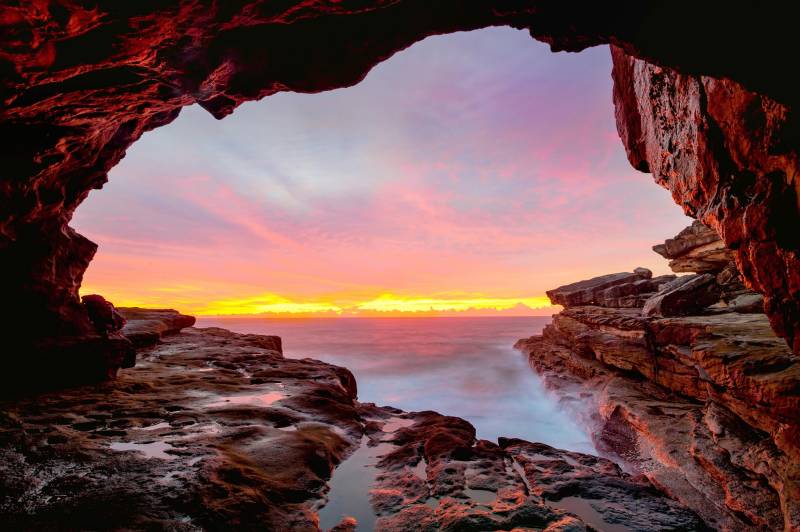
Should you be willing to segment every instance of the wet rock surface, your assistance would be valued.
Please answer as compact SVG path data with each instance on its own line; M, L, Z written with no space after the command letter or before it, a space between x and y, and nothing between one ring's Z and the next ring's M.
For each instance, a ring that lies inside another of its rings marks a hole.
M235 334L221 329L191 330L164 338L161 344L140 351L137 367L123 373L116 381L2 404L0 426L0 519L3 529L60 529L68 518L69 528L110 529L118 528L192 530L200 528L236 527L280 530L313 529L316 517L314 506L323 493L331 471L360 437L362 430L355 407L356 384L349 371L316 361L285 359L274 348L274 337Z
M715 279L731 265L719 260L709 271L709 260L697 263L706 273L681 277L665 285L639 308L605 306L571 306L556 315L541 335L518 341L517 348L529 355L530 364L568 407L593 427L596 446L608 455L620 458L634 471L645 476L658 487L697 512L711 528L735 530L797 530L800 526L800 360L771 329L768 317L758 310L759 300L745 294L728 302L723 301L725 291ZM719 240L696 224L654 250L668 258L685 257ZM684 296L668 302L676 290L703 281L701 296ZM675 307L671 312L652 311L666 302ZM681 314L678 318L658 315ZM678 270L690 263L681 261Z
M267 530L318 530L326 502L341 499L334 477L365 448L371 454L372 481L363 493L346 492L345 497L363 497L378 530L591 530L668 530L697 528L701 524L693 512L659 492L643 476L630 476L608 460L509 438L496 443L475 439L475 429L466 421L432 412L413 413L356 402L356 382L348 370L310 359L286 359L276 349L276 337L237 334L221 329L189 329L163 338L159 344L139 350L139 364L112 382L0 403L0 525L4 529L159 529L184 530L235 528ZM327 528L353 531L354 518L338 515Z

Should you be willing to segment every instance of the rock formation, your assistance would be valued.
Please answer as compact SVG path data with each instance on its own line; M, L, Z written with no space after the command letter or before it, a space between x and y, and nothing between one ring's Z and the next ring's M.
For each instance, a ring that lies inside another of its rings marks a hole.
M68 519L69 528L187 530L245 529L298 531L319 530L319 509L337 493L329 492L330 477L347 457L366 451L377 457L371 468L375 481L362 494L348 489L345 497L360 497L372 508L378 530L511 530L584 531L624 525L630 530L694 530L703 525L694 512L660 492L645 477L628 475L610 460L503 437L496 443L476 439L474 427L464 420L431 412L408 413L392 408L358 403L356 382L349 370L313 360L283 358L278 337L240 334L214 328L178 331L139 351L139 364L115 381L0 404L0 526L3 530L62 529ZM354 530L354 520L345 518L331 529ZM148 313L150 322L162 316L167 327L174 313Z
M612 48L615 105L618 129L633 167L652 173L658 183L671 191L674 199L689 214L716 230L728 248L734 252L738 269L748 287L764 295L764 308L776 333L785 338L795 352L800 351L800 235L793 220L798 211L798 127L793 109L774 100L748 91L734 82L702 76L689 76L636 59L617 48ZM712 249L697 250L707 258Z
M517 347L530 355L530 364L593 429L598 447L624 461L668 493L699 513L710 527L737 530L797 530L800 523L800 361L772 331L767 317L754 306L744 309L735 301L754 296L742 287L731 263L732 253L720 246L717 234L696 223L653 250L669 259L674 272L695 269L705 273L686 275L660 284L656 294L633 273L599 277L547 292L553 302L566 306L540 336L518 341ZM643 291L638 309L607 297L565 297L593 286L605 287L611 278Z
M284 90L314 92L351 85L361 80L371 67L426 36L502 24L526 30L556 50L578 51L598 44L612 44L615 107L619 132L632 164L672 191L675 201L719 232L735 255L746 284L765 296L765 307L775 331L800 350L800 263L798 258L797 145L797 94L786 67L796 48L792 26L798 8L790 3L763 5L708 2L620 2L606 3L480 0L427 2L414 0L321 3L305 0L275 4L252 0L234 3L170 0L141 3L100 2L88 5L62 0L31 3L9 0L0 5L0 39L2 160L5 173L0 188L0 254L13 307L4 306L0 323L14 333L19 350L47 360L81 343L98 357L118 358L119 345L95 331L77 292L97 246L68 227L72 214L92 189L101 188L109 171L144 132L174 121L183 106L197 103L220 119L240 104ZM675 39L676 31L691 38Z
M169 309L155 309L131 307L125 307L117 309L126 322L120 332L137 347L152 345L158 343L163 336L176 333L185 328L193 326L196 320L193 316L184 315L175 310ZM279 341L273 349L282 352Z

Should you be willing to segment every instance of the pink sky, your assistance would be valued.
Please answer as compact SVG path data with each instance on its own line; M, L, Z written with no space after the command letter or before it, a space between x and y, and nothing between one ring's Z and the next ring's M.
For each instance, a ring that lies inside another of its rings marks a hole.
M690 222L653 179L630 168L614 126L608 48L595 48L579 54L554 54L524 33L506 28L428 38L377 67L356 87L314 95L282 94L244 105L224 121L217 121L198 107L187 108L173 124L145 135L110 174L110 183L78 209L72 225L101 246L85 278L83 293L99 292L119 305L169 306L197 314L271 313L298 315L379 315L405 310L441 314L466 313L549 314L553 309L528 310L545 304L544 291L561 284L642 265L666 273L666 263L649 249Z

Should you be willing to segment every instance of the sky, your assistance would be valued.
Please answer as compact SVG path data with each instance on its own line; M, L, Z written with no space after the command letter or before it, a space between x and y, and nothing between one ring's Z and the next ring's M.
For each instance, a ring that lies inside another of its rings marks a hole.
M545 291L566 283L641 266L666 274L666 262L650 249L691 222L650 176L630 168L614 124L608 47L596 47L578 54L554 53L521 30L494 28L428 38L375 67L358 86L316 94L283 93L243 105L221 122L197 106L185 108L174 123L145 134L110 173L108 185L92 194L77 211L71 225L101 246L85 276L81 294L100 293L119 306L170 307L198 315L343 316L446 315L551 315Z

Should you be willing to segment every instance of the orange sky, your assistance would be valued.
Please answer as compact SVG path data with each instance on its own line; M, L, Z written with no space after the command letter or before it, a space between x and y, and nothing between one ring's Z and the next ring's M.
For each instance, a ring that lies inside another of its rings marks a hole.
M545 290L588 277L645 266L665 274L667 265L649 247L682 229L689 221L650 177L630 168L615 129L611 99L610 64L608 48L595 48L579 54L554 54L524 33L505 28L429 38L379 65L356 87L313 95L281 94L241 106L232 116L218 122L198 107L187 108L173 124L146 134L110 174L110 182L79 207L72 225L101 246L86 275L82 293L101 293L117 305L172 307L197 315L267 314L271 316L548 315L555 311L544 297Z

